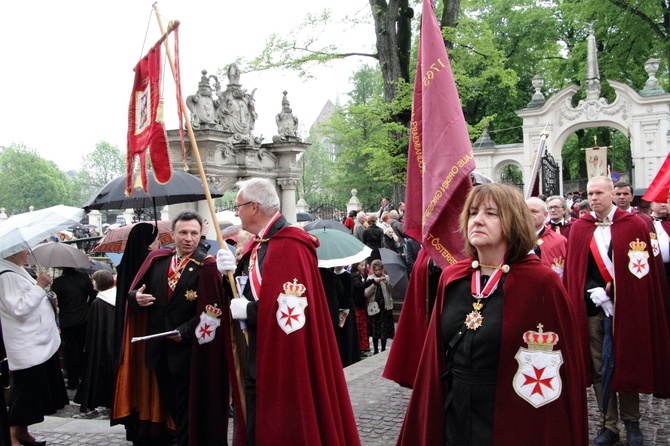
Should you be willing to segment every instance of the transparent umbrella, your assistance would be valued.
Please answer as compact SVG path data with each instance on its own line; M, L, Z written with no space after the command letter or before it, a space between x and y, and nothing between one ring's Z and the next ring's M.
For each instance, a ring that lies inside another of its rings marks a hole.
M22 214L13 215L0 225L0 258L4 258L21 251L28 249L73 224L77 223L84 217L85 213L83 209L60 205Z

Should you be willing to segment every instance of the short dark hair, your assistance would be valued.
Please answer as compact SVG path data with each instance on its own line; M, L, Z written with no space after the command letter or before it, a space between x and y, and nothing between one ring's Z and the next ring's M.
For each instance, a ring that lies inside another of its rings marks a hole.
M177 221L184 221L197 220L202 231L203 220L199 213L194 210L184 210L177 215L172 221L171 227L174 232Z
M589 201L587 200L582 200L584 201L580 201L577 205L578 206L578 210L583 210L585 209L590 211L591 210Z
M114 278L112 273L106 270L98 270L93 273L92 278L95 282L95 287L97 291L104 291L113 287L114 285Z
M631 195L635 194L634 193L634 191L631 185L631 184L624 182L619 182L614 184L614 189L628 187L630 191Z

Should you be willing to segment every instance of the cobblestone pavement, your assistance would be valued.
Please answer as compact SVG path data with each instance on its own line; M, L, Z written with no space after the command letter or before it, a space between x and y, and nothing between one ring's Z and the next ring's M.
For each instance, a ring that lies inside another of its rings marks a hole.
M344 370L362 443L366 446L386 446L395 444L403 419L411 391L380 377L389 351L370 357ZM31 426L31 432L39 439L47 439L49 445L132 445L125 440L125 433L122 426L109 427L108 412L103 411L80 415L78 406L71 405L61 410L55 417L49 417L42 423ZM670 446L670 400L655 399L647 395L641 395L641 411L643 415L641 426L646 446ZM601 417L598 412L593 393L589 390L589 405L590 439L595 436L601 424ZM625 445L625 432L622 432L623 439L618 445ZM531 438L527 444L532 444Z

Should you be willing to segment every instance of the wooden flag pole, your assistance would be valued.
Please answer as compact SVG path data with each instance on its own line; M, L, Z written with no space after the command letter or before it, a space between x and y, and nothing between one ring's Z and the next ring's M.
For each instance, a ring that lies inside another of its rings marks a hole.
M180 105L185 122L191 145L192 152L196 160L201 181L203 185L210 213L214 220L213 225L215 229L218 243L222 249L227 249L225 242L223 240L221 231L216 216L215 206L209 190L208 182L205 174L189 115L186 112L186 105L182 96ZM244 375L240 366L238 350L234 334L231 329L231 338L239 391L242 396L240 403L246 421L246 407L244 395ZM172 55L169 48L167 40L164 41L166 53L175 82L177 83L176 75L176 71ZM228 271L227 275L234 298L240 298L237 292L236 282L232 271ZM153 7L161 33L165 34L164 27L157 7L157 3L153 3ZM246 343L248 344L248 334L246 330L243 330ZM180 88L180 85L176 84L176 88Z
M549 135L545 125L545 129L541 133L541 137L536 155L535 161L533 164L533 168L529 180L530 184L526 194L525 199L531 198L535 184L537 175L538 175L542 156L542 153L544 149L545 141Z
M198 166L199 173L205 192L206 199L208 203L209 209L213 219L217 218L214 205L208 185L198 148L193 131L189 115L186 112L186 105L182 97L180 104L184 118L193 154ZM176 71L172 55L169 48L167 41L164 41L165 48L167 56L173 75L176 82ZM225 245L218 222L212 226L214 226L216 233L218 243L222 249ZM152 6L155 12L161 33L164 33L164 28L156 3ZM230 279L234 297L238 297L232 272L230 272L229 281ZM176 88L181 88L178 84ZM170 22L169 26L174 22Z

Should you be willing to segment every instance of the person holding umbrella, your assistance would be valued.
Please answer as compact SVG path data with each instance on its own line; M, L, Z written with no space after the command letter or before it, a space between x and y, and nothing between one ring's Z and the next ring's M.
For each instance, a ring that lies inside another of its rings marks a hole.
M14 252L0 260L0 318L9 367L13 378L12 389L9 405L9 421L12 446L25 445L43 446L47 442L43 440L38 440L28 431L28 426L44 421L44 416L52 414L69 403L64 381L60 368L57 352L61 343L53 307L50 301L53 297L46 290L52 281L48 273L40 272L35 280L23 267L27 264L28 250L21 250L17 247Z
M592 368L592 382L599 407L604 415L604 423L594 441L595 446L606 446L616 443L619 438L618 415L624 423L628 443L633 446L644 445L644 438L639 426L641 415L639 405L639 393L670 394L670 338L658 271L653 265L654 257L650 232L644 220L613 205L614 189L611 179L607 177L594 177L587 183L587 192L592 212L574 221L568 240L564 278L566 288L572 299L579 303L582 315L588 316L588 338L590 342L590 361Z
M470 190L460 216L460 228L465 238L465 253L469 257L446 268L441 274L438 292L398 445L507 446L532 443L537 446L546 446L559 444L586 445L588 436L587 410L583 371L584 360L580 332L573 330L578 323L576 310L566 294L558 276L532 252L536 237L529 211L519 190L509 185L491 183L477 186Z
M68 381L67 388L76 390L79 386L85 363L85 349L89 307L97 295L90 278L87 274L78 271L72 267L62 268L62 274L54 280L51 288L58 297L59 317L65 368Z

